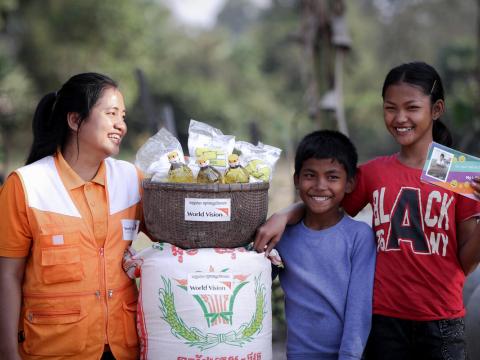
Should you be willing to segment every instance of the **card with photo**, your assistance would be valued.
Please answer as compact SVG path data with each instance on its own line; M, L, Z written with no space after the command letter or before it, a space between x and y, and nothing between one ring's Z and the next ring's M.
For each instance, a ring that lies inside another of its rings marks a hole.
M421 180L455 192L472 199L479 200L473 195L473 191L470 185L470 181L476 176L480 176L480 158L475 157L450 148L440 144L433 142L430 146L427 158L421 176Z

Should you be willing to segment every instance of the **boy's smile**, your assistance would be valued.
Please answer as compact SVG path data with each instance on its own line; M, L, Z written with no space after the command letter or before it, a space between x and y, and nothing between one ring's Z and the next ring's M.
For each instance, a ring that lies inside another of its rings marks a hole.
M340 204L345 194L353 191L353 180L347 178L347 174L344 166L334 159L322 159L308 158L303 164L299 173L294 176L295 187L298 189L299 195L305 204L306 210L304 222L307 227L318 230L330 227L337 223L341 217Z

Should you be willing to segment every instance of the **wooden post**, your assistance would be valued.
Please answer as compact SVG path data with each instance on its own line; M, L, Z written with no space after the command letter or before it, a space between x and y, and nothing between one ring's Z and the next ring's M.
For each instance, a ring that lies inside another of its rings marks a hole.
M345 6L343 0L336 0L334 4L333 11L334 14L331 19L332 27L332 44L335 49L335 72L334 89L336 97L336 108L335 112L338 130L348 136L348 127L345 116L343 89L343 73L344 69L343 65L345 56L347 52L350 49L352 41L348 33L348 29L345 16Z
M343 97L343 63L345 54L345 50L341 48L336 48L335 73L335 91L337 100L336 113L336 118L339 131L348 136L348 126L346 121Z
M155 134L158 130L160 124L156 114L156 110L154 105L152 99L146 79L144 73L141 69L136 69L136 75L139 87L139 94L140 102L142 106L145 117L147 121L148 127L151 133Z

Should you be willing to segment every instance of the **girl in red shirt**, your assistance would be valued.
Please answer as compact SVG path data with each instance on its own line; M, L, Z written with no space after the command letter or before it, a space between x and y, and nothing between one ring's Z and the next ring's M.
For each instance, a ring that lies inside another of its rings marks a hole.
M396 66L387 74L382 91L385 126L400 147L399 152L393 155L376 158L359 167L356 190L344 199L343 205L348 214L354 216L368 204L372 206L373 213L372 226L376 234L377 256L374 289L372 327L365 354L367 359L466 359L466 352L463 317L465 313L462 298L462 292L465 276L475 269L480 259L480 229L475 218L480 213L480 207L477 202L452 192L420 181L421 172L426 159L430 142L435 141L448 146L452 146L452 137L440 118L445 109L444 94L441 78L433 67L420 61ZM295 205L275 215L258 231L255 246L258 251L269 251L278 241L286 223L296 223L303 215L303 204ZM479 184L473 183L473 188L480 190Z

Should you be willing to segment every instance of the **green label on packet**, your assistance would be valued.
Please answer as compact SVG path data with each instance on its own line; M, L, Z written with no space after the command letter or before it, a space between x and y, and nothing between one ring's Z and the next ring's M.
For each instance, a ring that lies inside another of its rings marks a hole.
M225 167L227 166L226 159L226 155L224 151L220 149L216 149L208 148L205 147L201 148L200 147L195 149L195 154L196 158L203 157L208 160L209 160L210 165L214 166Z

